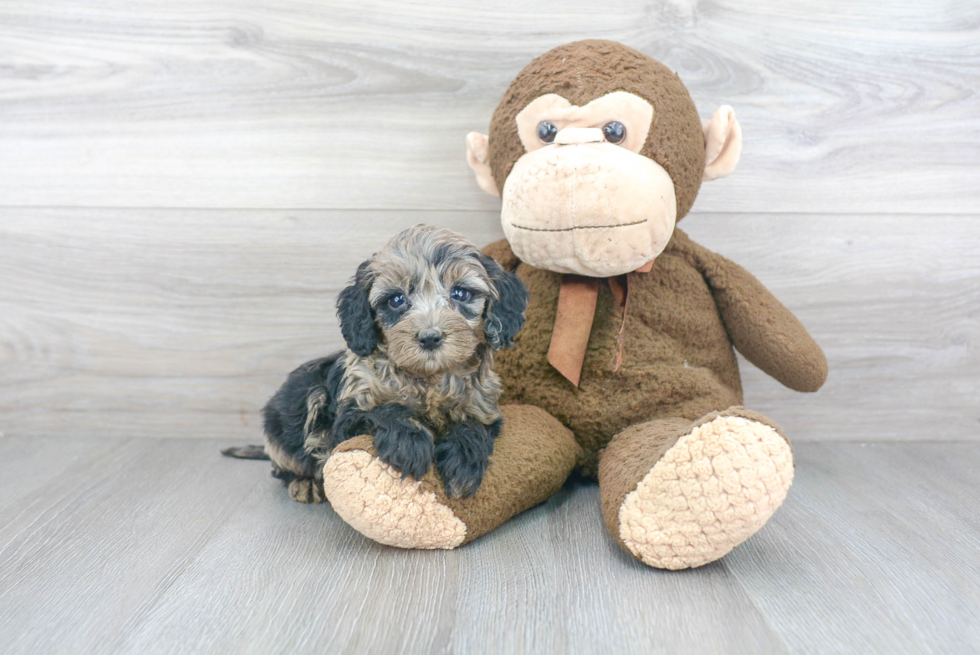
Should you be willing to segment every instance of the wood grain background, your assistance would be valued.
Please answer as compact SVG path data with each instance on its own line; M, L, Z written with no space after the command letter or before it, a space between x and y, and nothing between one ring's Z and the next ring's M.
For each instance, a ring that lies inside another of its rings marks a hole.
M0 431L12 435L47 435L259 438L258 410L291 367L340 345L332 301L358 262L398 229L420 222L445 224L483 243L499 237L499 201L480 192L465 164L463 138L468 130L486 130L491 112L510 79L527 61L555 45L581 38L611 38L640 49L677 70L706 118L721 103L734 105L746 135L743 159L732 177L706 185L682 229L752 271L801 318L828 353L832 371L827 386L815 395L795 395L745 363L746 404L772 416L797 440L980 440L980 6L975 2L776 0L567 2L241 1L6 0L0 7Z

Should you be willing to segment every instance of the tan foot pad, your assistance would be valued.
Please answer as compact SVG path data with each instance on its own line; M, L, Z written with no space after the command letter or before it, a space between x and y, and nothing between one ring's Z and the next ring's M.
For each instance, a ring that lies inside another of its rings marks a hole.
M324 491L334 510L353 528L367 537L380 543L401 548L433 549L438 548L451 549L461 544L465 538L466 526L450 509L436 500L435 494L422 488L420 482L410 478L402 478L394 469L362 449L334 453L324 466Z
M762 527L784 500L793 478L793 457L787 441L768 425L737 416L721 416L695 428L669 449L632 492L628 494L619 511L620 537L634 555L650 566L674 570L699 566L719 559Z

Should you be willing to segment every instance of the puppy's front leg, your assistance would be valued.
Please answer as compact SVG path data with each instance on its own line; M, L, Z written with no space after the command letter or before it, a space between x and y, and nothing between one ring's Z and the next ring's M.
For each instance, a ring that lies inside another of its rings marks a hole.
M367 412L358 408L355 402L347 400L338 407L336 416L329 434L329 443L324 444L327 453L341 443L359 435L371 433L371 427L367 419Z
M367 411L366 419L372 428L374 445L379 458L404 476L408 475L418 480L422 478L431 466L434 449L433 437L430 431L418 421L413 412L407 407L398 403L390 402Z
M444 483L447 495L454 497L474 495L481 485L494 445L494 439L499 435L503 422L501 418L488 425L472 420L455 423L450 425L435 452L435 463Z

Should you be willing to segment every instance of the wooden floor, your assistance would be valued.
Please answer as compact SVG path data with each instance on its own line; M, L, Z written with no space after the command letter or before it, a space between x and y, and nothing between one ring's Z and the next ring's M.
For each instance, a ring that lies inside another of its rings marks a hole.
M222 459L217 452L228 440L188 439L97 439L64 437L0 439L0 640L3 653L94 652L183 653L227 652L414 653L971 653L980 652L980 446L969 443L799 443L796 482L785 505L761 532L721 561L693 571L667 572L646 568L622 553L602 527L595 485L573 482L549 502L458 551L401 551L369 542L344 524L327 506L296 505L267 473L267 463Z

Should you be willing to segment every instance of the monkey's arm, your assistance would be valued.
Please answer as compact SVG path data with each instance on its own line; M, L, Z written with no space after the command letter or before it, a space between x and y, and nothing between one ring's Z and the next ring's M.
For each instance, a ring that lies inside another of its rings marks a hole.
M688 240L697 250L696 254L704 276L708 283L724 323L735 346L748 360L784 385L797 391L811 392L819 389L827 378L828 366L824 353L795 316L787 309L753 276L737 264Z

